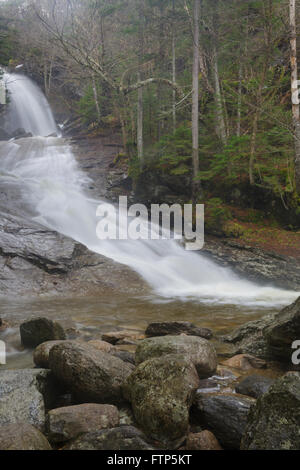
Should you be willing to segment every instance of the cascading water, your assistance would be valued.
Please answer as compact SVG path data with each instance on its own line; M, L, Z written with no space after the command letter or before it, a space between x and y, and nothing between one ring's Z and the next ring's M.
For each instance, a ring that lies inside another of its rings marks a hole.
M0 143L0 182L16 185L27 207L31 209L28 213L42 224L82 243L91 250L128 266L139 273L151 286L158 298L173 299L193 299L204 302L257 305L265 306L274 305L285 305L296 299L299 293L268 287L263 287L239 278L230 269L222 268L199 253L185 251L176 241L163 240L153 241L112 240L100 241L96 235L96 208L100 201L91 200L86 194L85 189L88 179L79 169L70 146L62 139L55 138L33 137L12 142ZM55 125L50 108L45 98L33 83L28 78L11 86L13 108L10 115L19 116L18 124L34 134L48 135L52 133ZM20 97L21 88L25 94Z
M35 136L48 136L57 133L57 127L49 104L46 98L37 85L24 75L18 74L4 74L4 79L6 87L9 93L9 112L6 121L5 129L9 134L21 128Z

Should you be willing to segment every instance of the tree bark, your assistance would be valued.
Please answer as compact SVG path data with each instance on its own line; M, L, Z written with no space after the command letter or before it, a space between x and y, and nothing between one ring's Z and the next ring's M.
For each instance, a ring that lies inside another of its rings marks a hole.
M296 19L296 0L290 0L289 4L290 12L290 46L291 76L291 83L292 105L292 114L294 130L295 158L294 156L295 177L296 192L300 195L300 121L298 84L297 57L297 42Z
M193 171L192 193L194 203L197 199L197 196L200 190L200 181L198 180L199 166L199 41L199 22L200 4L201 0L194 0L194 16L193 49L193 85L192 108L192 149Z
M175 0L173 0L173 15L172 36L172 82L175 87L176 84L176 42L175 21ZM172 92L173 94L172 112L173 122L173 133L175 133L176 129L176 92L174 87Z

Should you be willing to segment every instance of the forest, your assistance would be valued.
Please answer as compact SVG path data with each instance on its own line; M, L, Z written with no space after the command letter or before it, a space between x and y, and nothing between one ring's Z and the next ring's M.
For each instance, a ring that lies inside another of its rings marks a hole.
M236 218L229 207L238 205L246 210L246 218L250 221L271 216L270 224L278 224L289 230L298 230L300 221L299 196L299 156L297 132L297 106L291 103L291 58L293 54L289 3L285 0L200 0L195 2L188 0L107 0L61 1L45 0L30 1L13 0L1 2L1 62L12 69L19 65L42 86L49 100L79 122L86 133L94 136L108 129L121 129L124 151L119 158L127 163L133 181L146 181L149 174L172 179L179 200L205 202L212 217L211 225L219 225L219 220ZM229 231L243 231L242 227L236 224ZM296 7L295 27L299 15Z
M0 450L28 450L43 451L84 450L113 451L97 453L98 465L130 465L146 469L146 463L154 465L200 464L198 450L300 450L300 110L298 68L300 57L300 0L0 0Z

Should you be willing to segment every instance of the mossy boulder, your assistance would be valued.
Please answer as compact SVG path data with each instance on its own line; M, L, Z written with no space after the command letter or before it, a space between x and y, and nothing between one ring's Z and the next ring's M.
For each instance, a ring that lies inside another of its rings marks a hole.
M46 318L36 318L25 322L20 325L20 332L22 344L26 347L30 347L34 348L43 343L48 341L57 340L65 340L66 336L63 327L58 323Z
M197 372L194 366L189 359L174 354L157 357L148 360L139 365L126 381L123 387L124 396L131 402L135 418L138 424L148 436L171 448L182 442L188 433L189 425L189 410L193 400L195 392L199 385L199 380Z
M50 368L57 379L70 390L80 403L92 403L113 404L118 403L123 401L121 386L133 370L134 366L110 354L100 351L89 345L66 341L66 342L56 345L50 350L49 359Z
M300 375L296 373L289 373L277 380L271 387L268 392L258 399L256 405L251 408L248 418L248 422L244 436L241 445L241 450L300 450Z
M195 336L188 336L184 335L178 336L167 335L167 336L148 338L139 343L136 352L136 363L139 364L149 359L171 354L179 354L184 358L194 364L200 378L206 378L212 376L216 370L217 366L217 356L214 347L206 339Z

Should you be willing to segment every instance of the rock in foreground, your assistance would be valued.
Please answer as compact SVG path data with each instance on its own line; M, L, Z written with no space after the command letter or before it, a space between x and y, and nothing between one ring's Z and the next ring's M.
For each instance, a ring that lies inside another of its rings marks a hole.
M20 326L20 332L22 344L27 347L32 347L34 348L43 343L48 341L57 340L65 340L66 336L64 330L60 324L46 318L36 318L23 323Z
M217 394L200 395L196 398L194 411L197 422L201 425L212 431L222 446L227 449L239 450L242 437L245 431L250 407L255 404L255 400L241 395L233 394Z
M167 355L162 357L150 359L140 364L128 378L123 388L125 397L131 402L133 409L135 418L137 422L148 436L171 447L175 443L181 443L187 434L189 426L189 409L194 397L194 394L199 384L199 379L194 365L188 360L183 358L178 355Z
M212 376L216 370L217 366L217 356L214 347L205 339L194 336L160 336L162 337L149 338L142 341L139 344L136 351L136 363L139 364L151 358L159 357L170 354L179 354L194 364L200 378L206 378Z
M300 376L296 373L286 375L277 380L267 393L257 400L256 406L251 409L245 434L242 441L241 450L300 450Z
M237 393L255 398L258 398L268 392L269 388L271 387L274 382L274 379L254 374L248 376L240 381L235 388Z
M194 336L198 336L206 339L210 339L212 337L212 333L211 329L198 327L191 323L186 321L174 321L172 322L154 322L149 324L145 332L147 337L154 337L170 335L177 335L184 334Z
M68 441L77 437L82 434L102 430L108 428L113 428L119 426L119 413L117 408L112 405L90 404L84 404L80 405L60 408L52 410L48 413L46 423L46 433L50 441L60 443Z
M51 447L45 436L37 429L29 424L20 423L16 424L12 424L8 425L0 426L0 450L19 451L30 451L51 450Z
M97 350L91 346L68 341L64 343L55 346L50 350L49 359L50 367L55 377L65 385L69 387L71 391L78 400L85 403L93 403L114 404L123 401L121 386L133 370L133 366L112 355Z
M64 448L64 450L134 450L132 451L141 450L153 450L153 448L147 443L145 435L137 429L131 426L124 426L111 429L92 432L82 435Z
M50 371L34 369L25 369L14 371L2 371L0 378L0 426L8 424L25 423L30 424L43 431L45 422L45 411L44 394L47 394L47 390L51 380L51 376Z

